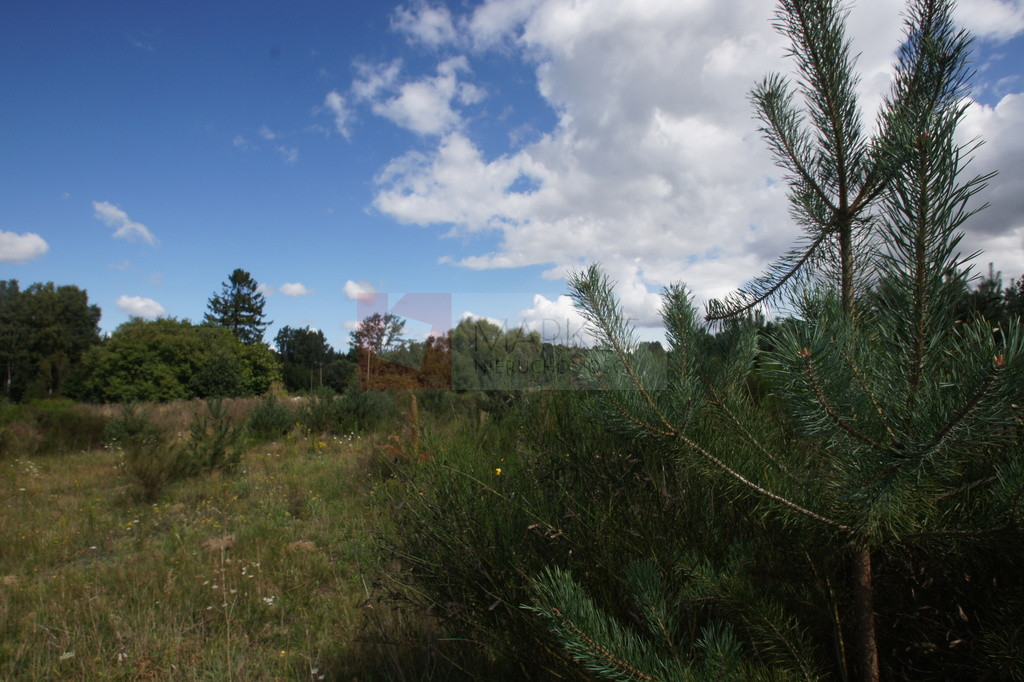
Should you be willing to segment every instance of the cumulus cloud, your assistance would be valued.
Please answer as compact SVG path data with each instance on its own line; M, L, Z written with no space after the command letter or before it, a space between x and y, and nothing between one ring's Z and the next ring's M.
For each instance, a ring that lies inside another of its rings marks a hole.
M378 114L437 141L394 158L377 174L374 208L406 224L443 227L449 235L484 235L493 247L447 261L476 269L548 265L546 276L558 278L588 262L599 261L617 282L627 314L642 324L657 324L658 292L670 282L685 281L700 301L723 295L757 274L790 245L798 232L789 217L785 188L753 120L747 94L754 83L772 70L790 74L793 63L784 59L786 41L771 29L772 5L761 0L736 0L730 3L596 0L582 4L550 0L486 0L464 15L445 18L422 4L396 13L395 27L429 46L474 46L470 56L495 47L532 67L538 92L558 120L531 144L494 155L461 124L459 84L471 67L466 56L446 60L432 78L403 81L401 61L362 67L352 91ZM1004 168L986 199L1003 206L982 216L974 229L992 245L1010 249L1024 213L1020 95L1010 95L993 108L971 106L968 127L990 142L979 152L976 168ZM864 120L870 124L890 86L891 63L903 29L900 2L866 0L852 6L848 26L858 60ZM1002 39L1019 33L1020 4L996 0L965 0L960 17L987 38Z
M1009 39L1024 32L1024 4L1018 0L960 0L955 10L955 18L962 26L976 36L1002 41Z
M279 289L282 294L289 297L298 297L306 295L310 295L314 293L314 290L309 289L300 283L284 283Z
M116 227L113 237L126 239L130 241L143 241L152 246L157 244L155 237L145 225L131 220L123 210L108 202L100 202L92 201L96 218L111 227Z
M992 261L1009 276L1019 277L1024 271L1024 93L1004 96L994 107L971 102L959 132L964 143L973 139L986 141L975 153L970 169L977 174L997 169L998 174L992 179L982 197L990 206L977 214L965 226L964 251L983 250L982 261Z
M520 311L522 325L528 330L540 334L542 342L572 345L590 345L594 340L587 330L585 321L576 310L570 298L564 294L552 301L539 294L534 296L532 307Z
M459 318L459 322L467 320L478 320L485 321L500 328L506 327L507 321L492 317L477 314L470 311L464 311Z
M400 80L401 62L396 60L385 64L358 64L359 77L352 85L353 92L359 99L369 102L374 113L390 120L397 125L421 135L439 135L457 128L462 124L462 117L453 106L453 102L463 105L477 104L485 98L484 90L470 83L460 81L460 74L469 72L469 64L466 56L458 56L442 61L437 68L436 75L407 81Z
M277 134L265 124L259 128L258 132L260 136L264 139L269 140L273 140L277 138Z
M154 318L166 314L165 308L155 300L143 297L122 295L116 301L117 308L124 313L137 317L150 318Z
M367 299L377 292L370 282L363 280L357 282L352 280L348 280L343 287L343 291L347 299L357 301L361 299Z
M49 249L48 243L37 234L33 233L18 234L13 232L0 231L0 262L22 264L46 254Z
M444 5L433 6L421 1L414 4L411 9L400 5L396 10L392 19L392 27L396 30L405 34L410 42L417 42L431 47L435 47L455 41L458 37L450 12Z

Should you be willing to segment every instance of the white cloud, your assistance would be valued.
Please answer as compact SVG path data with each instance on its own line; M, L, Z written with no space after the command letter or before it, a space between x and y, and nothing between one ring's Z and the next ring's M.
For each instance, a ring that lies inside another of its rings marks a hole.
M264 283L259 283L257 286L257 292L267 297L273 296L276 292L275 288L271 285Z
M530 331L535 331L540 334L542 342L572 345L591 345L594 338L585 330L586 322L576 310L569 296L560 295L553 301L539 294L533 297L533 304L530 308L520 311L522 325Z
M45 240L37 234L33 233L18 234L13 232L0 231L0 262L22 264L46 254L50 247Z
M506 325L506 321L496 318L476 314L470 311L465 311L459 318L459 322L466 320L483 320L500 328L504 328Z
M963 141L975 139L986 141L977 151L969 169L975 173L999 171L980 198L989 203L989 207L972 218L965 226L964 251L985 250L980 259L984 262L992 261L1009 276L1019 277L1024 271L1024 243L1020 238L1024 231L1024 94L1012 94L1004 97L993 107L972 103L968 109L960 132Z
M348 280L343 287L344 295L350 300L357 300L368 295L376 293L375 289L370 282L363 280L357 282L352 280Z
M122 238L132 241L142 240L152 246L157 244L155 237L145 225L131 220L125 212L118 207L108 202L99 202L93 201L92 205L95 212L95 217L109 226L117 228L114 233L114 238Z
M324 106L333 114L336 130L347 139L351 138L350 122L352 115L351 111L347 108L347 104L345 98L335 91L331 91L325 96Z
M294 147L288 147L280 145L275 148L287 164L294 164L298 161L299 150Z
M399 82L401 62L395 61L385 64L371 65L363 64L358 66L359 78L353 83L352 90L359 99L369 102L374 113L390 120L397 125L422 135L439 135L460 127L462 123L462 116L452 106L453 100L462 105L478 104L486 95L484 90L470 83L460 82L458 74L470 71L468 61L465 56L457 56L438 63L436 76L403 82Z
M432 6L421 0L410 9L400 5L396 10L392 20L392 28L406 34L409 42L418 42L431 47L435 47L455 41L458 37L450 13L446 6Z
M272 140L276 139L277 135L274 131L264 124L259 128L258 132L260 136L264 139L268 140Z
M284 283L279 289L282 294L289 297L298 297L306 295L310 295L314 293L314 290L309 289L300 283Z
M402 62L399 58L385 64L379 64L359 63L355 64L358 77L352 84L351 89L356 98L363 100L375 100L381 92L392 89L397 81L402 68Z
M627 315L644 324L657 324L658 290L673 281L687 282L698 302L723 295L756 274L791 245L798 232L789 217L785 188L759 133L747 97L750 87L772 70L791 74L793 62L783 58L786 41L771 28L772 4L754 0L715 3L704 0L598 0L570 3L559 0L485 0L468 14L450 19L460 35L435 34L445 45L500 49L534 67L538 91L558 119L532 143L505 154L488 156L460 122L460 76L471 68L464 57L443 63L436 77L403 83L400 61L363 69L352 90L395 124L436 138L434 145L417 147L391 160L376 177L375 208L403 223L442 226L452 235L493 234L497 245L485 252L446 261L477 269L549 265L546 275L555 279L588 262L599 261L618 283ZM1010 96L991 109L972 107L968 121L987 140L973 169L1004 168L990 190L1004 207L978 216L972 228L1003 249L1010 248L1024 212L1024 176L1020 101ZM901 2L864 0L852 6L848 26L858 60L864 120L870 125L890 83L891 63L902 34ZM1021 4L996 0L965 0L977 29L999 38L999 26L1015 34Z
M955 17L962 26L976 36L998 40L1007 40L1024 32L1024 3L1019 0L960 0L955 11Z
M471 17L466 18L460 23L468 33L476 48L483 49L516 39L521 26L541 2L541 0L493 0L479 4L475 9Z
M116 304L119 310L132 316L147 318L154 318L166 314L165 308L155 300L143 297L122 295L117 299Z

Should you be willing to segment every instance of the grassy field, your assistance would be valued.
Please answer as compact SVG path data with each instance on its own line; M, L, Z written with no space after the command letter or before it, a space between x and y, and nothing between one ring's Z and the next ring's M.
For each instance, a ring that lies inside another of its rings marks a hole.
M373 491L381 482L372 461L381 454L372 436L311 437L293 434L277 442L248 449L236 474L196 476L167 486L153 504L143 502L116 449L98 449L66 454L0 459L0 679L375 679L387 677L387 666L401 666L393 642L402 625L382 609L374 586L376 559L373 540L378 514Z

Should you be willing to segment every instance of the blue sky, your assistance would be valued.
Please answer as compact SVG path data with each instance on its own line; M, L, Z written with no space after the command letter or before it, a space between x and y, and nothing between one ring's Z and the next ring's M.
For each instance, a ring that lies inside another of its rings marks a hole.
M109 332L133 314L201 319L209 297L237 266L248 270L265 287L272 326L314 326L340 349L355 319L358 291L451 293L455 320L465 313L562 330L572 315L562 277L572 269L597 260L616 278L626 312L642 325L656 325L659 290L671 281L686 281L700 300L723 294L758 272L794 238L782 189L751 115L745 92L769 70L788 71L782 39L769 28L772 7L761 0L635 0L497 0L392 4L354 0L345 2L9 3L0 12L0 265L0 279L80 285L103 310L102 327ZM956 16L977 36L975 94L963 131L989 141L976 155L977 170L1000 169L986 197L993 205L972 224L964 241L1009 277L1024 274L1024 8L1019 0L964 0ZM862 0L851 9L850 30L858 52L867 121L888 85L889 64L901 32L898 2Z

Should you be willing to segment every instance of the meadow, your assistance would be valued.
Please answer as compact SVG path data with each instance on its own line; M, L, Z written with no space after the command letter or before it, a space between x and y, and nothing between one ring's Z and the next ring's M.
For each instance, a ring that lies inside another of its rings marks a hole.
M0 461L0 672L2 679L378 679L400 663L401 618L380 604L382 591L375 539L381 513L375 493L383 478L372 462L380 457L380 435L351 433L313 433L295 424L280 439L248 443L236 471L192 476L166 484L152 500L147 500L122 451L109 445L64 452L47 451L45 431L32 432L26 419L5 424L9 447L15 430L23 454L9 451ZM177 438L204 406L187 402L142 407L151 420ZM50 411L85 414L82 421L113 419L114 407L50 406ZM241 422L259 401L237 401L227 407Z
M0 678L15 680L509 680L631 679L629 668L604 673L629 655L657 671L643 646L696 671L681 676L661 669L651 679L857 679L847 671L852 602L846 558L787 517L743 496L669 441L654 441L617 427L600 410L636 395L562 391L473 392L347 392L213 401L184 401L123 407L52 401L0 406ZM1011 527L970 544L900 545L876 553L879 621L886 673L905 679L1013 679L1020 674L1022 593L1019 531ZM703 439L732 448L729 423L709 417L693 421ZM756 410L775 420L780 406L766 396ZM583 632L584 648L563 644ZM731 649L711 649L714 635Z

